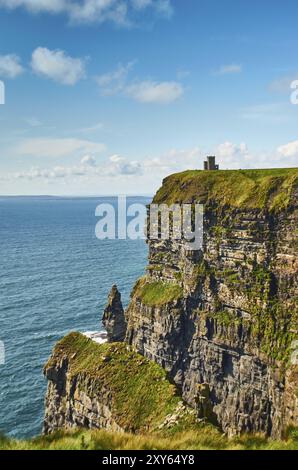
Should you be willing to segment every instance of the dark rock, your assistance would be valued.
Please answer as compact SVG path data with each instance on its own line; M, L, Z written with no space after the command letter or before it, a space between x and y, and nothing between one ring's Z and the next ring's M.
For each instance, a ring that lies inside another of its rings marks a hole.
M127 326L125 318L124 311L121 300L121 295L118 290L116 285L114 285L111 290L108 299L108 303L104 311L102 322L107 332L108 342L120 342L124 341Z

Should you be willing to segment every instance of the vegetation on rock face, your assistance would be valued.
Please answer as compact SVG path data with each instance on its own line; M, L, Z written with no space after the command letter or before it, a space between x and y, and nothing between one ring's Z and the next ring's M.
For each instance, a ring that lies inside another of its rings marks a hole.
M183 297L183 289L178 284L163 282L165 281L147 282L144 278L137 285L134 293L142 302L144 304L148 306L161 306L179 299Z
M29 440L20 441L0 436L0 450L7 450L248 450L298 450L298 433L297 429L291 429L286 439L278 441L271 440L260 435L245 435L231 439L227 438L214 428L209 425L200 425L196 430L179 432L174 434L161 433L155 434L138 435L126 433L112 433L105 430L85 430L79 429L64 431L59 431L48 436L42 436Z
M97 392L97 383L100 390L109 390L109 407L115 420L121 428L135 432L142 430L153 430L159 427L169 415L177 415L177 409L181 404L181 399L177 393L177 388L167 380L167 375L163 368L132 350L126 343L108 343L100 345L78 333L71 333L60 341L55 347L53 354L44 369L48 369L60 364L61 358L68 358L68 378L80 376L82 378L86 376L91 380L94 386L87 391L91 399L93 394ZM182 430L184 426L190 427L197 425L193 410L185 406L182 413L179 413L175 426Z
M298 303L296 298L289 299L286 306L276 297L276 293L272 285L273 280L272 273L262 265L254 264L250 271L247 271L244 277L241 277L237 271L231 269L217 270L203 260L194 271L198 281L202 282L208 278L209 283L213 282L215 291L214 295L217 300L217 304L215 304L213 311L205 313L206 315L217 320L218 324L222 324L228 327L233 327L239 325L243 327L250 328L251 337L255 339L256 343L262 352L266 354L270 362L274 364L278 361L282 362L287 367L290 356L292 343L297 337L298 313L297 307ZM225 310L218 298L217 294L219 282L224 283L232 293L242 293L243 297L247 299L247 304L246 311L250 315L250 319L239 317L236 312Z
M217 205L222 206L229 206L237 208L260 209L267 209L273 211L278 211L286 208L289 204L295 187L297 187L298 177L298 168L290 169L239 170L204 171L191 170L171 175L165 179L162 186L155 196L153 202L158 204L165 203L169 204L178 203L191 203L195 202L203 204L207 204L216 201Z

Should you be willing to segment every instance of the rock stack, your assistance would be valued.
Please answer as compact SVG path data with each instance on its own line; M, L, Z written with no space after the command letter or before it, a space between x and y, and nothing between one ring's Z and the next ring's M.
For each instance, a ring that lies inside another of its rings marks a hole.
M121 300L121 295L116 285L113 285L108 298L108 303L104 311L102 322L107 332L108 342L120 342L124 341L125 337L126 331L127 326L125 318L124 311Z

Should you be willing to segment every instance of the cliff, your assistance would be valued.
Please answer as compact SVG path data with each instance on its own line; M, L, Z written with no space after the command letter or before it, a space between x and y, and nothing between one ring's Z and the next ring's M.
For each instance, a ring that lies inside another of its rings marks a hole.
M125 431L132 432L150 432L169 429L174 432L177 427L190 429L198 424L194 411L183 403L174 384L168 382L165 371L158 365L135 352L124 343L112 343L98 344L78 333L72 333L60 341L55 347L51 357L45 367L44 372L49 382L46 400L46 410L44 424L44 433L48 434L63 428L81 427L99 429L103 428L120 433Z
M204 235L203 250L188 251L183 240L149 240L149 263L145 274L135 285L124 319L119 293L112 290L104 319L112 337L115 332L122 338L126 327L125 342L98 345L80 335L73 334L58 343L45 369L48 385L44 431L48 433L60 428L78 426L137 432L154 432L158 429L178 428L198 426L196 419L212 422L230 436L244 432L259 432L278 438L292 425L298 425L298 369L292 356L294 341L297 337L297 185L298 169L207 172L191 171L173 175L165 179L153 202L157 204L204 203Z
M183 240L149 240L149 265L145 276L136 283L126 315L128 324L126 341L144 355L159 363L169 374L181 390L183 398L202 415L199 397L203 388L209 403L209 415L228 435L244 432L262 432L272 436L280 436L289 424L298 422L297 367L290 362L291 347L297 335L297 169L283 170L222 171L218 172L189 171L171 176L165 179L153 202L157 204L190 203L204 203L204 245L202 251L187 252Z

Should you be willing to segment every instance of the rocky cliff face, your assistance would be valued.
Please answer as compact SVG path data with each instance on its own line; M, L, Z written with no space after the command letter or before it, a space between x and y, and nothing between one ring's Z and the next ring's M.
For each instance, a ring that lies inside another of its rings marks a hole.
M136 284L126 315L128 324L126 341L144 355L152 359L164 367L182 391L184 399L202 415L216 421L228 435L246 431L261 432L278 437L289 424L298 422L298 393L297 368L290 362L291 346L297 334L297 170L265 171L219 172L215 175L208 172L188 172L167 178L155 198L154 203L201 203L205 205L203 251L186 251L185 242L177 240L149 240L149 264L146 275Z
M109 391L103 387L99 386L86 374L72 377L69 368L69 358L65 357L63 359L57 358L56 362L45 369L45 374L48 381L48 386L45 404L45 412L43 432L46 434L65 428L79 427L81 428L108 429L117 432L123 432L123 429L118 425L109 405Z
M215 423L228 435L252 431L278 437L291 424L298 425L298 374L296 345L298 324L297 299L297 170L258 170L250 171L188 172L168 177L154 199L155 204L204 203L204 241L202 251L188 251L183 240L149 240L149 262L145 276L136 283L124 319L120 295L116 287L112 288L104 318L110 341L122 340L126 329L125 343L100 345L73 334L57 345L44 371L49 381L46 403L45 433L64 427L78 426L135 431L162 428L179 414L184 405L172 399L178 391L166 383L165 370L197 417ZM141 354L133 353L129 346Z
M139 432L175 431L175 427L191 429L197 427L197 419L194 410L184 404L179 397L176 387L167 380L166 372L157 364L145 358L129 348L125 343L114 343L98 344L78 333L72 333L60 341L55 347L50 359L44 368L44 372L48 380L48 389L46 399L46 409L44 423L44 433L48 434L59 429L77 427L97 429L103 428L120 433L124 431Z

